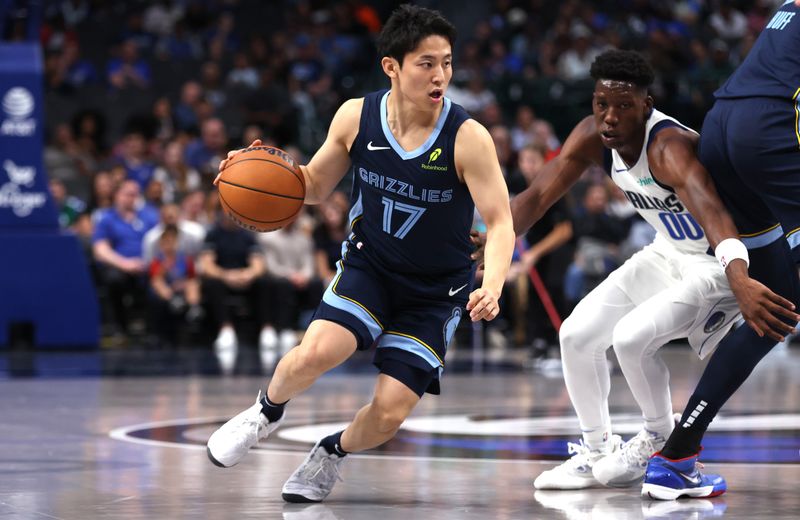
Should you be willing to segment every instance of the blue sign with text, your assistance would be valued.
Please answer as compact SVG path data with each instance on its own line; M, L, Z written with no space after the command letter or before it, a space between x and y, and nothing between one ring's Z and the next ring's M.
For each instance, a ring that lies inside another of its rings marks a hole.
M49 229L56 231L58 227L56 211L48 190L47 180L43 167L43 100L41 53L39 46L34 44L0 44L0 228Z

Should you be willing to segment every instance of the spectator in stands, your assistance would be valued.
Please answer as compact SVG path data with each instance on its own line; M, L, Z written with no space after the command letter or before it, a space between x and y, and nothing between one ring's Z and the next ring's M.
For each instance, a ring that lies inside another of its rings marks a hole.
M222 364L233 360L238 349L238 340L234 325L230 297L235 296L244 297L247 301L246 308L252 312L254 318L261 326L260 344L268 340L268 306L270 297L264 274L264 263L263 254L257 244L254 234L239 227L230 219L219 211L216 223L207 233L204 247L198 259L199 272L201 273L201 292L204 303L210 311L210 316L220 329L214 343L215 350Z
M558 61L558 72L560 77L568 81L577 81L589 78L589 72L591 64L600 52L600 50L594 47L591 39L592 33L585 25L576 25L570 31L570 35L573 40L572 46L565 52L560 57Z
M240 86L249 89L257 89L260 80L258 71L252 66L246 53L239 52L234 56L233 67L229 72L226 79L226 83L230 86L238 87Z
M217 195L208 195L203 191L199 189L188 192L180 203L181 213L182 218L188 221L195 222L202 226L207 230L211 228L216 222L216 218L208 219L205 211L206 201L207 197Z
M186 164L195 169L203 176L212 179L217 175L219 162L226 156L228 148L228 139L224 123L219 118L211 118L202 123L201 137L192 141L187 145L185 153Z
M61 14L67 27L75 27L78 25L88 17L91 9L88 0L63 0L58 7Z
M731 1L723 1L718 3L718 8L713 12L709 18L709 24L719 37L727 42L733 43L741 39L746 34L748 25L747 18L742 12L734 8Z
M151 75L150 68L146 61L140 58L136 42L132 40L127 40L120 45L119 57L109 60L107 67L107 80L112 87L119 90L126 89L145 89L149 88L151 80Z
M157 99L153 105L152 115L156 122L155 138L162 142L166 142L172 139L176 133L176 122L172 112L172 106L168 97L162 96Z
M481 111L488 105L496 102L496 98L493 92L485 86L485 82L479 69L474 69L470 71L464 89L457 85L451 85L448 91L448 96L452 101L461 105L471 114L475 114Z
M526 335L531 345L533 357L546 357L549 347L558 344L557 332L535 288L530 282L528 271L535 267L560 317L566 316L567 309L563 298L564 286L563 281L567 266L571 260L572 248L568 246L573 235L572 215L566 200L560 199L529 229L521 243L522 249L518 266L523 289L520 293L528 297L521 302L521 312L525 317ZM535 142L522 148L518 160L518 170L528 186L545 163L546 148L541 144Z
M57 211L59 227L62 229L71 229L77 222L80 216L86 213L87 208L86 204L80 199L68 194L66 187L63 181L58 178L51 178L49 182L49 188Z
M104 210L110 208L113 204L115 186L108 171L98 171L94 176L92 180L92 188L88 205L88 210L92 215L92 220L96 221Z
M554 131L552 124L547 121L540 119L536 119L533 123L533 130L536 141L545 145L546 149L545 160L548 161L557 156L561 148L561 143Z
M117 328L117 332L125 334L129 331L129 308L135 306L143 301L144 275L146 266L142 257L142 245L144 234L157 223L136 209L140 193L138 183L132 180L125 180L114 192L114 205L99 214L94 231L93 240L93 253L98 266L99 283L107 292L114 323Z
M204 227L196 222L192 222L181 217L179 205L173 203L168 203L161 206L158 224L148 231L143 237L143 259L148 263L154 258L159 237L167 227L174 226L177 230L178 249L193 258L197 258L205 241L206 231Z
M61 53L54 52L47 55L45 63L45 69L48 88L67 94L71 94L85 85L97 82L98 78L94 65L89 61L81 58L78 42L67 41Z
M155 47L157 57L162 60L169 61L173 60L178 61L200 60L203 56L203 47L202 42L199 36L191 32L187 31L185 23L179 20L174 25L173 30L169 33L160 37Z
M617 246L626 238L628 230L621 220L608 213L608 194L604 184L592 184L587 189L583 199L583 205L578 210L573 221L573 232L576 242L576 253L574 262L568 267L564 282L565 295L569 303L572 307L619 265Z
M200 286L195 274L194 258L180 246L179 231L175 224L165 225L158 238L155 253L149 264L148 271L149 275L150 297L149 301L152 327L160 344L171 346L176 344L179 323L184 320L195 321L203 315L200 305Z
M70 126L64 122L55 127L52 138L44 151L44 165L50 179L58 179L62 181L68 193L84 201L88 200L90 192L90 172L94 164L93 158L83 153L75 141Z
M506 126L497 124L489 127L489 132L492 138L503 175L507 179L510 173L514 159L514 152L511 146L511 138L509 130Z
M133 128L126 133L122 140L118 159L120 164L124 167L126 174L126 178L136 181L139 185L141 191L145 190L153 177L156 165L147 155L147 141L143 132L139 129Z
M158 0L153 2L149 2L150 6L146 8L143 14L143 28L150 33L159 36L167 35L171 33L176 22L182 17L184 7L178 2L174 2L167 0Z
M71 121L72 133L78 148L83 156L87 156L96 159L103 155L106 151L106 120L102 113L92 109L81 109L73 117Z
M174 139L166 147L164 151L163 163L155 169L153 178L161 182L163 186L163 202L173 202L183 198L188 192L196 190L202 187L202 180L197 170L187 165L184 160L184 147L180 141Z
M219 42L218 45L222 46L223 51L227 54L235 52L239 49L241 42L238 33L235 29L235 19L232 13L228 12L224 12L216 19L216 25L207 32L206 38L210 45L213 42Z
M289 90L276 76L275 71L271 68L266 68L261 71L259 88L247 97L244 104L247 111L245 118L247 124L255 124L263 128L266 137L275 137L287 142L294 140L296 131L295 110Z
M201 74L202 86L205 92L205 99L213 106L214 110L220 110L225 104L227 99L227 95L223 88L221 71L219 66L216 62L208 61L202 65L200 73Z
M199 104L203 99L204 94L202 88L198 82L194 81L188 81L182 85L179 103L176 105L174 113L177 129L183 131L192 132L196 132L199 127L199 121L196 111Z
M311 236L298 222L300 217L278 231L258 234L258 242L264 255L270 298L269 312L274 328L268 325L262 333L260 347L264 350L273 352L278 345L282 356L296 345L296 331L301 311L313 309L322 297L323 287L322 282L316 274L314 262L314 245Z
M520 150L527 145L533 142L536 138L534 123L536 119L533 109L529 106L525 104L518 106L515 117L515 125L510 129L511 147L515 152Z
M318 206L319 222L313 232L315 264L318 275L326 285L331 282L336 273L336 264L341 256L342 244L346 237L348 229L348 220L347 199L343 192L335 191L329 198ZM338 200L344 198L344 204Z

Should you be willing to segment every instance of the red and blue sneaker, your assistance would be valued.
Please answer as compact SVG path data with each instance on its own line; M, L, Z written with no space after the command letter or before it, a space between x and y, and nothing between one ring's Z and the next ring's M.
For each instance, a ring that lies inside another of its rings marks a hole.
M668 459L658 452L651 457L646 469L644 482L641 495L660 500L673 500L683 496L695 498L707 498L720 495L726 491L727 487L724 478L719 475L708 474L704 475L697 469L701 466L697 461L699 453L692 456L676 460Z

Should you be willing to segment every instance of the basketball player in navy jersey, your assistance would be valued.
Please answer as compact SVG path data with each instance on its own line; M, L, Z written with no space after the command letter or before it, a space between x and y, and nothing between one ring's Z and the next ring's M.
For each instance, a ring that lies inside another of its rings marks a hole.
M593 99L593 114L579 123L569 135L559 155L545 166L530 186L511 202L516 233L523 233L593 165L603 167L642 216L658 230L655 241L625 263L581 301L559 331L565 381L582 429L582 443L569 445L572 458L538 476L533 485L538 489L578 489L602 484L623 487L641 484L648 458L663 446L674 426L667 368L657 350L670 340L686 337L701 358L711 353L738 316L737 298L747 322L763 331L784 325L767 310L790 304L747 276L746 265L732 265L726 273L707 249L738 237L733 221L720 200L709 177L694 153L698 135L654 108L647 89L653 80L653 70L636 52L614 50L603 53L592 63L591 74L596 81ZM608 408L609 378L605 351L612 345L645 421L641 432L624 444L612 433Z
M699 158L709 172L724 203L731 213L742 237L741 242L726 241L717 245L716 254L724 258L743 273L748 261L750 275L795 304L800 304L800 285L795 264L800 258L800 51L800 1L786 0L765 27L744 61L723 86L715 94L716 102L704 120L698 150ZM781 334L762 334L764 329L741 327L724 340L708 364L675 429L662 450L649 461L642 493L656 499L674 499L681 496L709 496L709 475L703 475L695 469L703 435L721 407L746 379L757 364L797 322L796 316L788 320L789 325L777 329Z
M317 502L329 495L338 477L339 467L347 454L374 448L391 439L425 392L438 394L446 349L465 310L473 321L494 319L498 312L498 300L511 259L514 240L507 190L489 132L445 96L450 79L455 28L436 11L404 4L390 16L377 42L383 71L391 79L391 89L344 102L333 119L326 141L307 165L301 167L306 180L306 203L314 204L325 200L348 170L354 173L350 218L352 232L344 243L336 275L327 289L301 344L281 359L263 398L218 429L208 441L208 455L217 466L229 467L239 462L252 446L280 425L286 403L327 371L349 358L357 350L377 346L374 362L380 371L372 402L361 409L347 428L320 440L283 488L283 498L290 502ZM476 206L487 225L486 270L481 287L474 290L469 232Z

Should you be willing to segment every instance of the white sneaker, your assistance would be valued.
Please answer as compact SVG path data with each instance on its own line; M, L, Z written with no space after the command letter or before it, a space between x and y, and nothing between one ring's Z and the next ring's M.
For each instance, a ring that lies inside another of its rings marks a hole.
M599 484L592 473L592 467L598 460L619 449L621 438L617 435L612 435L606 451L591 450L581 440L579 444L573 443L568 443L568 452L574 456L554 468L543 472L534 480L534 488L539 489L553 489L570 490L588 488Z
M214 343L215 352L230 351L235 351L238 346L237 336L233 327L227 326L221 328L219 333Z
M279 337L279 341L281 356L285 355L293 348L297 345L297 337L296 332L290 329L286 329L281 331Z
M275 330L272 326L266 326L261 329L259 337L259 348L261 352L268 350L275 350L278 344L278 338L277 334Z
M256 403L228 421L213 433L207 443L207 454L212 463L220 467L229 467L238 463L247 453L251 447L257 444L259 440L266 439L271 432L278 428L286 413L278 420L270 423L261 412L262 407L260 402L261 392L259 394Z
M623 444L620 449L596 462L591 470L595 479L604 485L612 487L631 487L643 481L649 458L656 452L662 449L666 441L663 436L643 430Z
M270 326L262 328L259 337L259 355L262 367L266 373L271 372L278 357L278 337L274 328Z
M333 454L329 454L318 442L313 448L304 461L285 483L282 489L282 497L285 501L294 503L319 502L326 498L330 493L337 480L341 480L339 466L345 458Z

